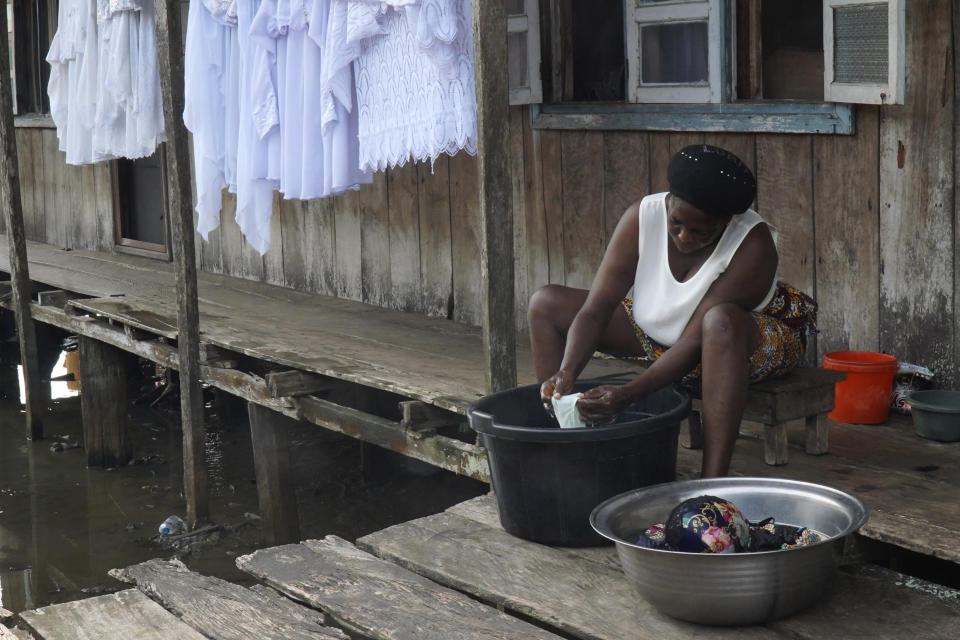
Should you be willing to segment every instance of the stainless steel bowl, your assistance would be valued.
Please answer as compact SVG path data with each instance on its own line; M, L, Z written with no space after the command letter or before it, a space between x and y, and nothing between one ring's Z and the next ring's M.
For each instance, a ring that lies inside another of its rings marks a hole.
M684 620L703 624L730 625L757 624L796 613L816 602L834 576L844 537L854 532L866 523L869 514L863 502L851 495L826 486L792 480L768 478L732 477L682 481L651 486L621 494L602 502L591 512L590 523L598 533L614 542L624 571L643 597L665 614ZM772 516L777 523L805 526L828 536L823 542L795 549L733 554L689 553L650 549L634 544L645 528L654 523L664 523L672 509L685 499L704 494L714 495L732 501L750 521L756 521Z

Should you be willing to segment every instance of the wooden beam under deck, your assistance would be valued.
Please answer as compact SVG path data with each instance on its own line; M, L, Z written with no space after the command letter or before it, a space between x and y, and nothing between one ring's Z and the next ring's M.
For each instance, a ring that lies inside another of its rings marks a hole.
M404 424L331 403L313 396L291 397L276 397L263 377L235 369L201 365L201 381L237 397L273 410L289 418L298 419L381 446L444 469L482 481L489 481L485 451L475 445L441 435L424 436L423 432ZM32 310L36 320L119 348L145 359L175 370L179 370L179 359L176 347L157 339L143 340L133 337L121 326L112 325L105 320L86 315L76 316L59 309L33 303ZM9 302L0 305L9 309Z

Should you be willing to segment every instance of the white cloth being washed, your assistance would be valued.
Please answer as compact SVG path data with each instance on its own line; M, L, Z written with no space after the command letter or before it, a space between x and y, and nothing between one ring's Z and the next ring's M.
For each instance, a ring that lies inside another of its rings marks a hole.
M581 417L577 408L577 404L580 394L575 393L562 396L561 398L551 398L554 414L561 428L582 428L588 426Z

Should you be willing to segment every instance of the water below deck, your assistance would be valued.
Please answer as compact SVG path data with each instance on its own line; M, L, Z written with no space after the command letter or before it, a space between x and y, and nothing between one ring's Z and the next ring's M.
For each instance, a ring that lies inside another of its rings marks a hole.
M261 547L257 522L258 505L249 428L244 414L226 420L212 391L208 397L206 417L206 452L212 521L220 529L185 548L172 548L157 534L160 523L170 515L185 516L178 397L172 393L154 407L146 406L158 395L150 390L151 380L141 380L139 385L131 384L129 433L135 457L130 465L116 469L87 468L83 446L79 396L62 382L51 383L54 400L44 422L45 439L33 442L25 440L25 419L19 401L0 401L0 606L13 612L117 590L126 586L107 575L108 569L124 567L156 557L178 557L195 571L245 584L253 581L234 566L235 557ZM364 476L361 459L364 454L358 441L305 423L290 426L291 454L303 540L334 533L350 540L393 524L430 514L487 491L487 485L378 450L375 463L381 471L374 480ZM133 405L139 394L147 398ZM64 372L55 368L53 377Z

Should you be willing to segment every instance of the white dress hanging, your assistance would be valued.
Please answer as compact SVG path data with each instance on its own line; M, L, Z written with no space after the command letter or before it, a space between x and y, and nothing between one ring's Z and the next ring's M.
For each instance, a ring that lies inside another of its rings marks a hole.
M51 70L48 86L52 117L56 126L60 150L65 151L67 164L87 164L120 157L137 158L151 155L165 138L156 49L154 0L63 0L59 5L58 28L47 55Z
M97 29L95 5L91 0L60 0L58 11L58 26L46 58L51 67L47 90L50 103L51 115L57 129L59 150L65 152L67 164L86 164L98 161L93 152L93 121L96 108L96 41ZM91 64L84 65L85 60L92 60Z
M280 139L279 166L277 170L280 191L286 199L311 199L329 196L371 181L372 176L358 170L358 152L355 137L334 128L323 129L320 106L324 27L330 0L263 0L251 26L251 40L268 52L274 86ZM349 122L348 116L342 122Z
M159 81L154 0L98 0L98 12L97 96L93 135L94 155L101 158L127 157L132 159L150 156L165 138L162 101Z
M240 96L236 186L237 200L236 221L248 243L262 255L270 248L270 220L273 208L273 193L279 184L279 115L275 90L276 80L275 52L261 45L273 46L272 38L259 43L251 35L251 26L261 4L259 0L237 0L238 39L241 58L241 68L238 91Z
M185 89L184 124L192 134L197 203L197 230L206 241L209 232L219 226L223 188L236 190L237 154L240 103L239 87L241 54L240 54L235 1L204 0L190 3L187 28L184 65Z

